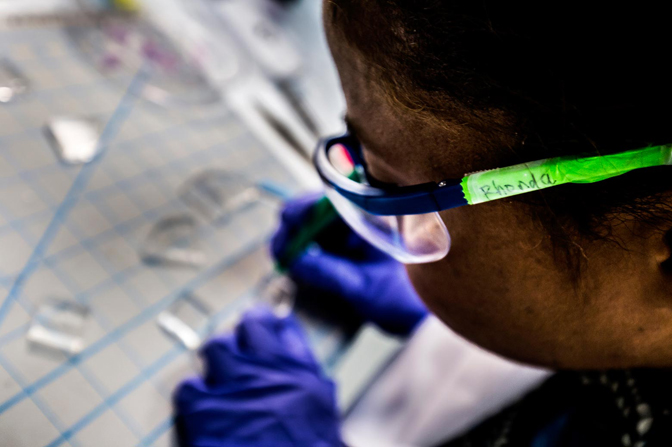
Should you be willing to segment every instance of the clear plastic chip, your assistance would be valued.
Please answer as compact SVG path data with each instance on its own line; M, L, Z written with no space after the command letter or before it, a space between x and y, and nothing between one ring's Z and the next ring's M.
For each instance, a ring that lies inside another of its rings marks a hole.
M81 352L84 348L83 330L90 311L81 304L71 301L54 300L40 307L34 317L27 334L28 341L35 347L61 352L67 355L75 355Z
M274 314L280 318L284 318L290 315L294 309L297 291L297 286L288 276L284 275L272 274L263 280L260 285L258 295L258 302L271 308Z
M7 59L0 58L0 103L9 103L13 101L18 97L26 93L29 88L29 82L17 66Z
M158 326L169 336L178 341L186 348L191 351L198 349L214 329L210 309L195 296L191 294L185 294L174 303L166 310L158 315L157 320Z
M209 221L221 222L227 219L236 213L253 205L261 200L261 192L258 187L243 175L223 170L205 170L188 179L180 188L178 192L180 197L193 211Z
M141 250L141 259L148 265L167 265L193 267L200 267L206 264L206 256L197 233L197 222L190 214L181 214L164 218L157 222L150 231Z
M95 158L99 151L99 142L102 129L100 121L94 118L72 117L54 117L48 123L46 127L46 131L51 141L54 150L59 158L63 163L72 165L85 164L91 162Z

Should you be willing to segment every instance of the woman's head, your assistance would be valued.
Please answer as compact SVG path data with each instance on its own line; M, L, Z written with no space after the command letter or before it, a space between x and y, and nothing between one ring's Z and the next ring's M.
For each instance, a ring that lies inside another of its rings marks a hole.
M348 120L362 142L370 171L379 180L405 185L462 177L465 173L561 155L618 152L654 144L672 143L672 87L665 69L669 38L662 7L599 7L577 2L504 2L381 0L334 0L325 2L325 23L348 103ZM672 219L672 167L646 169L597 184L565 186L507 201L503 200L441 213L454 239L451 253L441 262L408 268L418 292L437 315L463 335L496 352L529 362L570 367L672 366L672 276L669 237Z

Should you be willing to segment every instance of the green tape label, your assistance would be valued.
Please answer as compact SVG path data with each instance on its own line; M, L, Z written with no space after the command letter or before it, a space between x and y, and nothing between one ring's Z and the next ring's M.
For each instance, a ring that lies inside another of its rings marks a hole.
M672 164L672 144L631 151L614 155L585 157L562 157L523 164L469 175L463 178L462 183L463 192L470 205L499 199L568 183L593 183L624 174L635 169Z

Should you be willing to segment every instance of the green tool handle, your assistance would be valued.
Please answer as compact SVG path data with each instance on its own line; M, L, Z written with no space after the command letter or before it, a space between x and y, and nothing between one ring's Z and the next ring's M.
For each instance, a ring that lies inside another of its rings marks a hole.
M290 265L295 260L312 244L322 231L334 221L339 215L327 197L325 195L313 205L311 216L302 226L300 230L289 243L284 254L277 262L275 268L278 273L285 273Z

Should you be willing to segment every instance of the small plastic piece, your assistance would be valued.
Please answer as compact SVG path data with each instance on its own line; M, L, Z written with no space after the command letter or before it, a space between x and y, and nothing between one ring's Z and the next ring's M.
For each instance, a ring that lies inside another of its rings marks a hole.
M207 337L212 333L213 329L211 318L211 311L207 306L191 294L186 294L176 301L170 308L165 311L160 313L157 318L157 324L166 334L180 342L184 347L190 350L194 350L198 349Z
M29 83L27 79L13 63L7 59L0 58L0 103L7 103L11 102L28 91Z
M297 291L297 286L288 276L273 274L262 281L259 291L258 298L260 303L264 304L269 306L277 317L282 318L289 316L293 312L295 304Z
M36 346L63 353L67 355L76 355L84 349L83 329L89 314L88 309L82 305L72 301L53 301L40 307L34 317L27 334L28 341Z
M244 176L223 170L206 170L189 179L178 191L180 198L194 211L209 221L221 221L261 200L261 193L258 187Z
M186 214L168 216L156 223L148 235L141 252L143 262L153 265L173 265L191 267L200 267L206 264L206 257L197 234L197 223L193 216Z
M99 142L102 127L100 121L94 118L76 117L57 117L50 120L46 129L48 134L51 138L54 149L57 155L64 163L74 165L89 163L95 158L99 151Z

